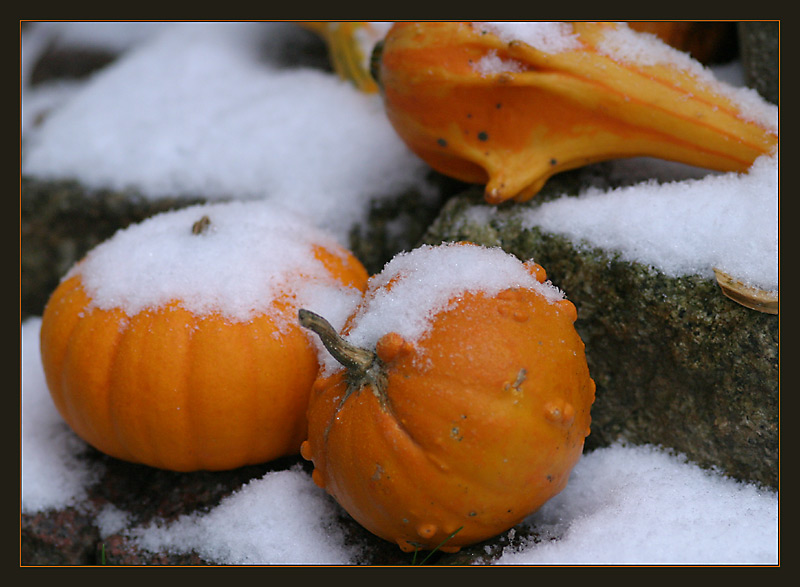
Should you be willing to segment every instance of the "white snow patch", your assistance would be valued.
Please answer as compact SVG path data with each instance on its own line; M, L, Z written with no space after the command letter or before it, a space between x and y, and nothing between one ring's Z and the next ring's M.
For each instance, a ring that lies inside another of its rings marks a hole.
M778 502L776 493L733 480L697 467L682 456L651 446L626 446L617 444L585 455L575 467L568 486L525 522L541 534L541 542L525 544L521 549L507 548L497 564L546 564L725 565L775 565L778 561Z
M501 21L497 22L479 22L475 25L490 32L506 42L521 41L544 53L557 53L581 48L582 44L579 39L578 35L574 33L571 24L566 22L550 21Z
M408 150L386 119L379 96L363 94L334 74L307 68L283 68L269 60L306 32L289 23L217 22L173 23L121 55L116 61L95 73L80 90L70 93L37 128L26 129L22 163L24 173L44 178L76 178L89 188L136 189L148 197L183 197L265 199L280 201L343 237L365 220L370 203L412 189L432 198L436 191L427 181L428 167ZM25 91L26 96L36 93L33 87ZM104 28L96 22L91 31Z
M223 564L351 564L357 560L360 550L359 546L346 546L343 526L338 523L339 508L311 479L298 465L288 470L267 473L264 477L251 481L226 498L209 513L185 515L172 524L157 523L135 528L128 532L138 546L148 551L186 553L193 550L205 559Z
M562 197L526 211L522 219L526 226L535 226L611 252L618 252L624 260L650 265L669 276L696 275L711 278L716 267L755 287L773 291L778 289L778 158L765 156L758 159L747 174L715 174L704 178L664 183L646 182L609 191L590 188L578 197Z
M337 316L330 318L341 324L344 309L353 307L362 296L359 290L341 285L315 256L314 247L319 246L344 259L346 251L333 237L310 224L305 218L274 203L258 201L244 202L239 201L195 206L159 214L118 232L111 238L93 249L66 275L80 274L84 288L95 306L103 309L120 308L130 317L146 309L161 308L177 300L182 307L199 316L218 313L234 321L247 321L257 314L270 314L272 302L286 294L296 297L292 303ZM211 222L203 234L193 234L192 226L205 215Z
M518 287L533 289L550 301L563 300L563 292L548 282L541 283L536 280L521 261L501 249L454 243L446 243L438 246L422 246L408 252L398 254L376 275L371 277L364 302L360 305L353 319L353 325L346 337L351 343L364 348L374 348L379 338L388 332L396 332L409 341L415 341L425 334L433 317L446 309L465 292L481 292L491 296L507 288ZM337 367L328 361L325 368Z

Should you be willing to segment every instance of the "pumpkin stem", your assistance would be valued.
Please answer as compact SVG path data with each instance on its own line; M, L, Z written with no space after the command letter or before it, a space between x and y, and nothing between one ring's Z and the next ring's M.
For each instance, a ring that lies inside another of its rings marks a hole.
M350 344L340 336L328 321L319 315L304 309L299 309L299 321L302 326L311 330L317 334L325 347L337 361L349 370L364 371L368 370L376 359L375 353Z
M384 406L386 402L386 376L382 363L375 352L352 345L341 337L327 320L315 313L301 308L298 313L299 321L302 326L311 330L318 335L328 352L342 365L347 369L348 389L342 401L343 402L353 391L357 391L367 385L371 386L373 392Z
M210 224L210 220L208 216L204 215L192 225L192 234L198 235L202 234L207 231Z

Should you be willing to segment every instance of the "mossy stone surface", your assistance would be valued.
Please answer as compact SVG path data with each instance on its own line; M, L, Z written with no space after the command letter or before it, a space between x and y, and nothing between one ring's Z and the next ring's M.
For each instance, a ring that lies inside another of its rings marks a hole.
M779 76L780 60L779 54L780 36L780 21L746 21L738 23L738 30L741 59L746 85L758 91L766 100L778 105L780 92Z
M744 308L723 295L715 281L698 276L668 277L650 267L622 260L618 255L524 225L520 217L528 207L539 205L541 201L490 208L484 205L479 189L450 200L423 240L428 244L465 240L488 246L498 246L522 259L533 259L547 270L548 277L577 306L578 318L575 325L585 344L590 371L597 385L591 433L586 442L587 451L619 441L654 444L675 449L703 467L715 468L736 478L775 488L778 480L778 410L779 394L778 317Z

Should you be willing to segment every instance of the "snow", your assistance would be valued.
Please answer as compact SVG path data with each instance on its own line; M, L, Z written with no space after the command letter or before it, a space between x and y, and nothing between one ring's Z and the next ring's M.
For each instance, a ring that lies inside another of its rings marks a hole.
M133 186L148 197L187 195L220 200L235 194L256 222L258 205L279 206L310 221L338 243L363 219L370 200L414 188L430 194L425 165L411 155L386 122L378 96L361 94L333 74L306 67L284 68L272 56L309 34L288 23L193 23L132 24L108 23L51 23L24 34L22 171L42 177L76 177L89 186L123 189ZM506 549L500 564L776 564L778 560L778 493L708 472L658 447L636 447L619 444L586 454L576 466L568 488L525 522L544 536L558 538ZM606 192L589 189L579 197L555 199L531 211L527 221L647 263L668 274L697 273L707 276L714 265L767 289L777 289L778 198L777 157L760 159L749 174L684 174L685 169L649 161L646 176L664 173L659 183L648 181ZM210 511L186 516L173 523L126 529L129 513L107 506L97 518L102 538L122 530L147 547L185 552L193 549L219 563L349 564L358 562L363 545L352 544L337 525L335 504L299 469L271 472L250 482ZM38 348L39 317L21 323L22 413L21 511L28 513L85 505L87 490L103 472L82 458L87 448L60 419L47 393ZM77 39L121 53L118 59L85 80L26 86L36 54L55 39L68 45ZM251 233L230 234L222 203L211 218L215 231L198 237L204 247L227 235L257 256ZM195 220L197 210L164 216L119 233L107 247L122 247L135 232ZM119 270L113 280L102 278L94 285L98 299L114 300L137 291ZM435 282L442 265L423 261L424 252L396 257L384 273L407 271L414 264ZM481 260L462 265L465 288L480 277ZM243 317L258 304L248 291L230 313ZM168 245L178 248L194 237L188 231ZM613 164L622 174L639 163L635 160ZM104 252L99 249L87 264L97 270ZM503 279L526 280L510 265ZM497 252L481 250L494 263L507 263ZM209 294L220 304L228 303L224 289ZM155 299L127 299L132 310ZM190 273L203 268L189 267L184 283L198 289ZM117 282L121 290L101 292L105 281ZM140 276L152 260L137 260Z
M66 276L80 274L84 289L92 300L92 305L104 309L121 308L130 317L146 309L161 308L178 299L182 307L199 316L218 313L233 321L247 321L257 314L275 314L278 331L286 326L271 306L275 300L288 293L295 297L291 304L332 316L329 320L340 326L361 295L357 289L342 286L315 256L314 247L318 246L346 261L346 250L330 235L317 228L304 217L273 202L249 201L199 205L159 214L118 232L111 238L93 249L81 263L72 268ZM191 227L203 217L209 218L208 228L200 234L194 234Z
M58 413L50 397L44 377L39 350L39 337L40 318L27 319L21 330L22 392L21 396L22 509L28 513L79 505L86 497L88 487L97 479L100 472L84 465L80 457L87 447L69 428Z
M480 23L481 28L490 32L505 42L519 40L544 53L558 53L583 47L578 36L573 32L571 24L564 22L525 22L501 21L499 22L484 22Z
M681 456L650 446L628 447L614 444L611 448L597 450L583 457L565 490L544 505L528 522L540 533L542 543L519 550L507 548L498 564L709 564L760 564L776 561L778 546L777 526L778 504L773 494L761 491L751 485L738 483L692 466Z
M171 26L171 23L162 21L107 21L92 27L90 34L87 34L87 23L78 21L44 21L36 24L26 42L32 38L50 45L55 49L69 48L90 49L96 49L112 53L118 53L141 43L166 28Z
M347 82L330 73L302 67L287 69L269 58L311 33L288 23L193 23L176 23L154 34L100 71L51 110L46 122L38 129L27 125L24 131L23 172L46 178L76 177L90 187L125 189L133 187L150 197L175 196L222 198L235 194L240 198L279 200L304 215L311 209L317 222L343 238L364 220L370 201L412 189L432 194L426 179L427 167L404 146L384 116L379 96L359 93Z
M534 290L550 302L563 299L563 292L548 282L543 284L537 281L525 265L515 257L498 248L489 248L468 244L446 243L439 246L422 246L408 252L400 253L387 263L382 271L370 279L365 298L352 320L352 326L345 338L351 343L364 348L373 348L381 336L390 332L399 334L408 341L415 342L426 332L433 317L446 309L466 292L479 292L492 296L505 289L518 287ZM335 371L339 368L331 359L325 365Z
M491 50L473 64L473 69L483 76L489 76L505 72L512 73L516 73L525 71L525 66L521 62L511 59L504 59L500 58L495 50Z
M699 77L708 75L702 65L686 53L679 51L660 41L655 34L641 34L626 26L618 26L607 31L603 36L599 47L603 53L621 62L642 65L670 65Z
M243 486L207 514L186 515L170 526L155 524L134 529L130 534L140 546L153 552L188 552L191 548L207 560L222 561L226 564L346 564L356 560L360 553L360 546L345 546L344 530L337 523L338 508L303 470L296 466L288 470L272 472Z

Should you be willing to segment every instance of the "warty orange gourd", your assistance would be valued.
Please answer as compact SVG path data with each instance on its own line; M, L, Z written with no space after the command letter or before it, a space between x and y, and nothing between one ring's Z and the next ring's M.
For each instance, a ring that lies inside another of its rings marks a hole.
M463 244L420 249L405 255L399 268L389 263L381 274L372 277L363 303L340 336L321 316L301 309L300 323L318 333L326 347L343 367L325 369L315 383L308 410L309 436L300 453L314 464L313 479L365 528L407 551L440 548L447 553L491 537L515 525L564 488L590 431L590 410L596 390L588 370L582 341L574 328L576 307L545 281L545 270L533 262L524 264L501 251ZM501 265L511 266L518 278L515 284L482 291L481 286L449 290L440 283L426 283L425 273L449 275L453 268L499 272ZM428 298L444 293L446 298L421 327L403 328L417 319L397 317L430 305ZM362 346L352 343L367 322L379 326L377 342Z

